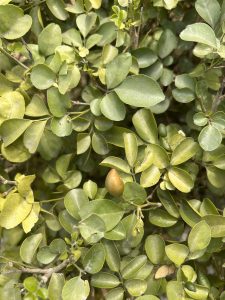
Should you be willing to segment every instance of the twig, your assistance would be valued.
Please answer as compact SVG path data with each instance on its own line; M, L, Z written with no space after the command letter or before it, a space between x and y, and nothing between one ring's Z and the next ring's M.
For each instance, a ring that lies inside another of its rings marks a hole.
M5 197L16 187L13 186L11 187L6 191L2 193L2 196Z
M5 179L4 177L0 175L0 183L2 184L6 184L15 186L16 185L16 181L13 181Z
M217 93L216 97L212 105L212 110L214 113L217 109L217 108L221 102L223 98L224 97L220 97L223 95L223 91L225 87L225 76L222 80L221 86L218 92Z
M79 105L90 106L90 104L88 103L83 102L79 101L73 101L71 102L75 105Z
M28 70L29 68L13 56L4 49L1 47L0 48L0 52L1 52L7 56L7 57L11 59L16 63L18 64L25 69Z
M29 49L27 44L23 37L21 37L21 40L25 47L28 52L30 59L33 60L33 56L30 50Z
M42 280L45 282L47 282L50 277L51 277L53 273L57 273L58 272L64 268L70 263L71 263L71 257L70 257L58 265L54 267L45 269L37 268L28 268L22 267L21 266L20 271L24 273L35 274L45 274L42 276Z
M154 194L159 186L159 184L157 184L152 191L151 194L148 195L147 200L148 200L152 199Z

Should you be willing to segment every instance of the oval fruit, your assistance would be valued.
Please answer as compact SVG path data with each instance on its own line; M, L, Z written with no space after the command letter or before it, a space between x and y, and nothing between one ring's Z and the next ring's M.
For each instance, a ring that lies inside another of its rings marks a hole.
M116 169L111 169L107 175L105 182L105 184L106 188L111 195L117 197L121 196L123 192L124 188L124 184Z

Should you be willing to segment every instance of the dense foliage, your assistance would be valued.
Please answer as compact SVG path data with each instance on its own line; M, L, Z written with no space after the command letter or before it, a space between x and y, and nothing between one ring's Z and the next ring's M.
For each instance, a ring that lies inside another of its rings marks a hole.
M118 0L112 1L102 0L0 0L0 227L1 240L0 257L0 300L23 300L77 300L94 299L121 300L125 299L150 300L164 299L173 300L224 300L225 214L224 206L225 184L225 103L224 99L225 81L224 73L225 45L225 0Z

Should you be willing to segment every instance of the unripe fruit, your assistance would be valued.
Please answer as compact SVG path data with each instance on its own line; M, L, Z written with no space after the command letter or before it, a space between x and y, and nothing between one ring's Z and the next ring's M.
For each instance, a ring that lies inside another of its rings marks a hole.
M105 186L109 193L113 196L117 197L121 196L124 190L124 184L116 169L111 169L107 175L105 182Z

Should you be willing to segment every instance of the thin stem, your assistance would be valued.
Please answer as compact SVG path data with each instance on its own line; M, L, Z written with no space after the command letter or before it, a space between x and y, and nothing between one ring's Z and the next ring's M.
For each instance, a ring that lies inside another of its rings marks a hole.
M73 101L71 102L75 105L79 105L90 106L90 104L88 103L77 101Z
M38 201L41 203L47 203L51 202L60 201L64 199L65 198L58 198L56 199L42 200Z
M2 193L2 196L5 197L16 187L13 186L11 187L6 191Z
M2 184L6 184L15 186L16 185L16 181L13 181L5 179L4 177L0 175L0 183Z
M4 49L1 47L0 48L0 52L1 52L9 58L13 60L14 62L18 64L22 67L27 70L29 70L29 68L13 56Z
M90 109L87 109L87 110L80 112L81 113L76 116L71 118L71 120L72 120L76 119L90 111ZM74 114L78 112L72 112L69 114Z
M152 191L151 194L148 195L147 200L152 199L154 194L158 188L159 186L159 184L157 184Z

